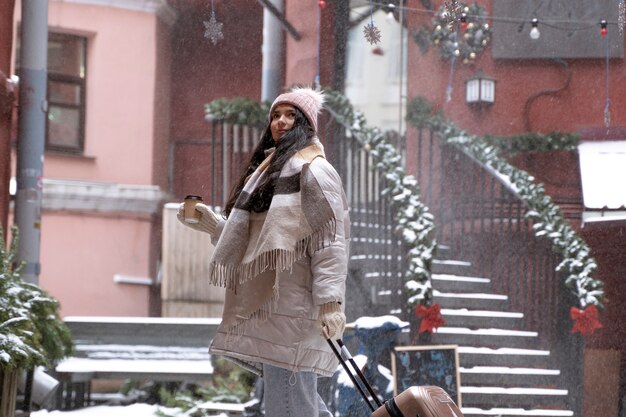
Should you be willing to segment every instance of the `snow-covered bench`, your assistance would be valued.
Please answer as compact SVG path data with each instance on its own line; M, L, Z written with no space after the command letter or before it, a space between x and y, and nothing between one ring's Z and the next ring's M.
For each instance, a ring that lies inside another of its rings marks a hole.
M83 406L86 396L89 400L91 381L95 379L119 379L165 381L205 381L211 378L213 370L208 352L208 346L215 333L220 322L219 318L164 318L142 317L67 317L64 321L71 330L75 348L73 355L59 363L55 369L58 378L64 383L65 389L63 408L72 408Z

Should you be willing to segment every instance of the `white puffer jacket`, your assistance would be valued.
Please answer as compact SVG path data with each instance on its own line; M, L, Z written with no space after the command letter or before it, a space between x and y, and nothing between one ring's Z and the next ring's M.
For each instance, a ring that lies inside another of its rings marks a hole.
M339 175L324 158L317 158L310 164L310 169L323 190L335 213L336 221L336 236L331 244L297 261L291 270L279 272L279 295L277 308L265 321L250 323L244 328L242 335L229 335L221 326L210 346L210 353L225 356L260 375L263 362L294 371L311 371L326 376L332 375L339 363L322 335L318 319L320 306L326 303L336 301L344 303L348 258L349 220L347 203ZM232 292L227 289L223 317L232 314L234 298ZM251 226L263 224L266 213L251 213ZM216 243L225 223L222 219L212 238ZM253 279L263 279L263 274L275 274L277 271L267 271Z

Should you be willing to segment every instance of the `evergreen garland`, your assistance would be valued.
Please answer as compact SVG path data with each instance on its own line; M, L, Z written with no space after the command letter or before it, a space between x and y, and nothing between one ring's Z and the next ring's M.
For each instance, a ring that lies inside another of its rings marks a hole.
M562 132L551 132L547 134L529 133L505 137L489 136L482 137L482 140L488 145L496 147L504 155L512 156L522 152L538 152L561 151L576 151L580 138L577 134Z
M538 150L537 144L549 138L549 143L543 149L558 150L573 150L579 138L575 135L554 132L548 135L528 134L515 137L511 143L518 143L517 147L502 145L493 137L484 138L470 135L459 129L451 122L445 120L438 114L425 121L420 125L430 127L446 144L458 147L485 165L493 169L509 181L528 208L525 216L534 222L533 229L536 236L549 239L553 248L563 259L556 269L566 275L565 285L578 299L581 307L592 305L604 307L604 291L602 282L592 277L598 267L590 253L590 249L584 241L573 229L563 215L560 209L545 192L543 185L535 183L532 176L510 164L500 156L501 148L511 153L520 150ZM519 145L524 140L535 144L534 149L527 145ZM415 120L416 115L407 115L407 121Z
M232 99L224 98L217 99L205 105L205 119L210 120L218 119L233 124L238 124L260 129L264 128L268 121L268 116L271 104L267 102L259 104L258 102L244 97L237 97Z
M431 278L432 262L436 249L434 217L420 199L421 192L416 178L406 174L401 156L393 145L391 139L396 136L395 132L381 132L380 129L367 127L364 116L360 113L356 113L346 97L335 91L329 91L326 95L326 107L340 124L350 132L372 156L379 171L386 181L381 194L388 197L395 216L396 225L395 230L402 239L406 253L407 267L405 273L405 287L407 291L409 305L413 306L429 304L432 299L432 287Z
M52 298L36 285L24 282L20 277L21 266L15 266L18 243L18 231L15 225L12 229L13 238L7 250L2 229L0 227L0 367L7 369L27 369L39 365L51 365L71 352L72 342L69 330L58 315L59 305L57 301Z
M570 133L553 132L546 135L531 133L504 138L471 136L457 128L439 113L434 113L430 103L419 96L407 105L407 121L413 126L420 128L428 127L440 136L446 144L458 146L482 163L494 169L509 180L528 207L526 217L534 221L533 228L536 236L550 239L553 247L563 258L556 271L566 273L566 285L577 297L581 306L594 305L604 307L604 292L602 282L591 277L598 266L590 254L590 249L564 218L558 206L553 203L541 184L535 184L532 176L506 162L500 155L531 151L574 150L578 142L578 136ZM410 305L428 304L432 298L431 266L436 246L433 236L434 226L433 216L421 202L418 184L414 177L407 176L402 166L401 157L391 143L391 133L385 133L376 128L367 127L363 115L355 112L346 97L334 91L328 91L326 107L333 115L370 153L376 161L376 166L383 172L388 184L383 193L388 196L396 214L397 230L407 246L408 266L405 276ZM266 125L267 107L242 105L222 98L207 105L214 114L220 114L226 120L239 120L241 124L250 125L245 112L256 122L263 120L257 127ZM228 111L234 111L237 117L230 115Z

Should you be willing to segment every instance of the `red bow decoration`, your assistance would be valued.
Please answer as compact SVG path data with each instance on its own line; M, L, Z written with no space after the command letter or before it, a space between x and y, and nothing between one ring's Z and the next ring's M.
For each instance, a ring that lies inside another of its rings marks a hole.
M579 332L584 336L593 334L596 329L603 328L603 326L598 319L598 311L596 305L589 305L583 311L575 307L571 307L570 312L570 316L575 321L571 331L572 333Z
M428 307L422 305L416 306L416 316L422 319L420 324L419 333L428 332L433 333L433 329L434 330L443 325L447 323L442 317L440 311L440 304L433 304L432 306Z

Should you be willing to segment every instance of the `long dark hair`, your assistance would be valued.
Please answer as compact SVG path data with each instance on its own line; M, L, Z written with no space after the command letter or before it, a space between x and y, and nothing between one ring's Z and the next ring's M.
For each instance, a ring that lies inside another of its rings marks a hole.
M275 184L285 163L298 151L310 144L315 133L310 123L301 110L295 107L295 115L293 127L283 135L277 143L271 136L271 121L267 126L257 146L254 150L247 168L243 173L238 182L232 189L224 209L224 216L228 217L248 178L258 167L265 158L265 151L275 146L274 155L267 169L264 181L256 188L251 197L252 209L256 212L262 212L268 209L273 196Z

